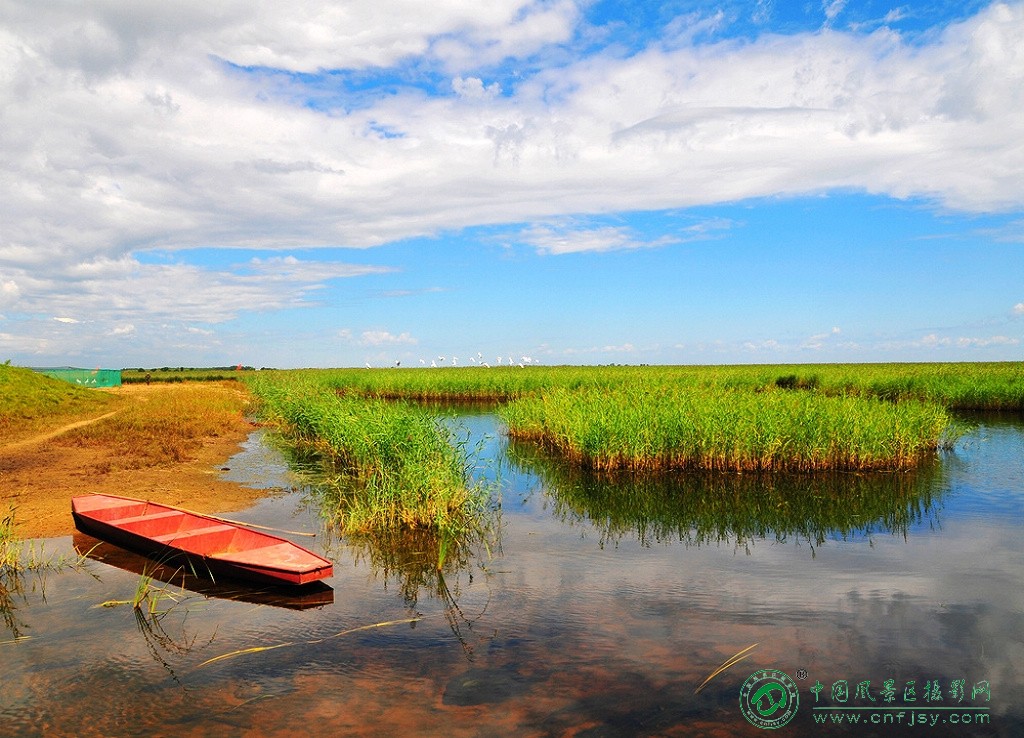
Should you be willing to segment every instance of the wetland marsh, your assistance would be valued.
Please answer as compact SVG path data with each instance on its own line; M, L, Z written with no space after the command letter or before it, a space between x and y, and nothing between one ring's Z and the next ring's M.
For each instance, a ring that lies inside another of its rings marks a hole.
M309 455L284 456L266 430L257 431L219 475L265 488L265 498L230 515L264 525L319 533L312 547L336 561L331 595L298 603L256 599L232 588L163 586L152 610L98 605L131 598L146 562L86 560L82 568L4 574L0 735L108 735L285 736L300 730L309 735L764 735L739 712L740 687L756 669L780 669L796 679L801 705L786 734L821 735L817 717L831 718L856 702L853 689L866 682L878 701L943 716L928 735L1019 735L1024 728L1024 710L1018 696L1024 684L1024 418L1018 413L952 413L959 435L908 469L806 473L608 472L575 464L558 450L511 438L498 406L446 411L444 423L468 449L467 481L493 493L487 536L454 547L441 563L425 528L394 535L348 535L331 522ZM89 541L67 535L33 542L58 556L89 549ZM896 735L899 727L832 722L829 734ZM756 642L744 659L696 690L724 661ZM888 679L899 688L894 703L882 701ZM845 703L835 684L851 688ZM505 399L524 391L504 386Z

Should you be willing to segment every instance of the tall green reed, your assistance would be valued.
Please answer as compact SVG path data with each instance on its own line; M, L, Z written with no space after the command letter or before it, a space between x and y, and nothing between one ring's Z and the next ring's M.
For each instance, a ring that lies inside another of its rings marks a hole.
M413 404L347 395L309 375L279 375L254 380L249 384L258 399L260 417L276 425L302 449L316 454L325 462L327 482L320 485L334 517L348 533L366 533L397 528L436 530L446 535L457 535L475 527L480 516L489 508L490 491L484 484L471 481L471 462L465 442L437 418Z
M555 389L610 389L641 386L758 391L780 389L816 392L832 396L852 395L892 400L917 400L935 402L951 409L1024 410L1024 362L961 363L674 366L557 366L448 367L433 369L345 369L309 370L283 373L293 381L314 380L346 394L380 398L505 401Z
M897 403L855 396L830 396L809 392L767 391L756 392L731 389L686 389L663 387L622 387L610 391L556 390L514 401L500 411L512 437L536 442L585 467L600 470L626 469L630 470L693 469L712 471L791 471L905 469L915 465L930 452L955 440L958 428L940 405L915 401Z

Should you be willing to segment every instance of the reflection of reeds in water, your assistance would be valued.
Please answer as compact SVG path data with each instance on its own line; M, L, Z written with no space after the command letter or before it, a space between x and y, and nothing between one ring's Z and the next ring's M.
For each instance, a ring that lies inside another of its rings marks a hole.
M423 595L442 603L445 607L444 614L449 626L468 656L472 658L473 646L470 637L474 621L482 613L467 615L459 604L464 580L471 585L475 579L471 569L474 563L488 560L498 542L495 527L456 537L444 537L433 531L415 529L392 531L371 536L348 537L349 546L354 549L356 561L367 561L374 572L384 580L385 586L390 582L397 582L400 594L408 608L415 608Z
M182 684L167 657L178 657L190 653L195 647L199 636L187 632L185 625L189 615L187 607L177 608L192 597L181 587L176 587L171 583L158 581L148 569L149 565L155 570L168 568L158 563L151 563L145 568L136 583L136 589L130 599L110 600L100 603L95 607L110 608L131 606L137 627L153 660L166 670L175 683ZM175 572L181 579L185 576L184 570L179 569Z
M938 464L911 472L848 474L654 474L598 473L577 469L563 461L545 455L529 444L512 442L508 451L513 462L541 478L554 503L555 514L566 520L590 521L600 532L603 544L634 536L643 543L679 541L696 545L725 542L742 545L758 539L795 540L818 546L828 538L882 533L906 536L909 527L934 516L939 501L934 490L941 488Z
M29 637L24 632L27 626L17 615L18 601L25 601L25 585L23 572L5 568L0 571L0 615L6 630L10 632L15 642ZM6 640L1 643L12 642Z
M405 603L414 608L422 592L440 599L447 599L448 589L444 579L446 573L458 580L457 574L469 566L472 559L471 547L464 541L443 541L441 537L432 531L410 529L385 532L371 536L351 536L347 539L350 546L354 549L356 561L365 561L385 582L397 581L400 593Z

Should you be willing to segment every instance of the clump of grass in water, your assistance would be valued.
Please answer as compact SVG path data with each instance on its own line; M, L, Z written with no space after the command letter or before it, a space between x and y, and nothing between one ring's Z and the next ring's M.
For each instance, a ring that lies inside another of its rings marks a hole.
M513 438L534 441L584 467L599 470L693 470L748 472L908 469L915 466L937 449L952 444L960 431L946 410L937 404L911 400L895 403L871 397L833 396L812 392L730 390L719 388L640 387L596 391L589 389L557 389L510 403L500 411Z
M71 558L46 554L41 544L36 548L36 543L23 541L15 532L15 511L12 507L0 521L0 619L5 627L13 633L15 642L29 637L21 633L26 626L16 617L15 600L25 598L25 580L27 575L33 575L40 589L44 588L45 574L52 571L58 571L66 567L80 568L88 555L82 554Z
M294 376L283 382L253 381L251 387L260 400L260 416L276 425L301 448L315 452L330 470L329 481L320 485L325 511L349 534L372 534L395 529L422 529L435 531L446 544L440 548L439 566L443 564L448 542L479 528L489 508L490 489L482 483L471 483L467 447L442 422L414 404L339 395L335 390L314 380L305 382Z
M9 574L16 574L33 571L58 570L66 566L79 566L84 559L85 554L71 558L46 554L41 544L37 547L33 541L24 541L14 532L15 520L15 511L12 507L0 521L0 573Z
M101 603L96 607L112 608L130 604L133 609L140 613L155 617L159 617L167 612L159 609L161 603L165 600L169 600L175 605L181 600L181 595L170 591L166 586L158 587L154 585L154 577L144 572L139 578L132 598L124 600L108 600Z

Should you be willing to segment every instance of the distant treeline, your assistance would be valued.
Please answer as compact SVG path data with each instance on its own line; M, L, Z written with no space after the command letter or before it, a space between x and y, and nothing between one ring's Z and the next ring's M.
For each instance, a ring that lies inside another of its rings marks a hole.
M243 365L214 367L178 367L142 368L126 368L122 370L122 384L156 382L211 381L237 380L244 374L257 371L255 367Z

